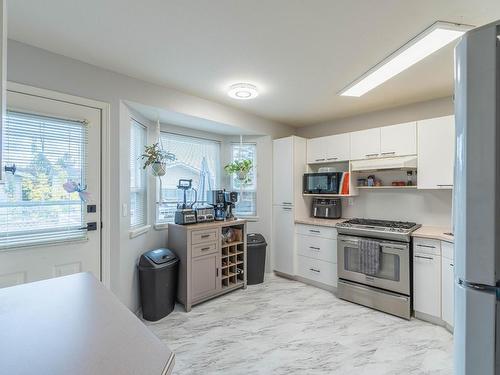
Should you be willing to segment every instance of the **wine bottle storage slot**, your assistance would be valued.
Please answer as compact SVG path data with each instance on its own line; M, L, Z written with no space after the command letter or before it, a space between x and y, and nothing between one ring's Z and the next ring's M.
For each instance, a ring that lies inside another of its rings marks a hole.
M221 247L221 285L223 289L228 288L235 287L244 283L245 277L244 273L245 267L245 257L244 255L245 245L243 237L243 231L241 227L231 227L223 228L222 242Z

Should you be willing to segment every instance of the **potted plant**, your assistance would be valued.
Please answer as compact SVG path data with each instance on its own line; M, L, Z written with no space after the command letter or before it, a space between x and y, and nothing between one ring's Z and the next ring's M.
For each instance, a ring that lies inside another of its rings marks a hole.
M145 169L150 165L152 169L153 175L158 176L164 176L166 172L166 162L175 160L175 155L169 152L165 151L160 148L158 143L154 143L153 145L149 145L145 146L144 154L141 155L142 160L145 160L143 165L143 169Z
M252 170L253 166L252 160L248 159L238 161L238 160L226 165L224 169L228 175L236 175L238 179L243 183L248 183L250 180L249 176L249 172Z

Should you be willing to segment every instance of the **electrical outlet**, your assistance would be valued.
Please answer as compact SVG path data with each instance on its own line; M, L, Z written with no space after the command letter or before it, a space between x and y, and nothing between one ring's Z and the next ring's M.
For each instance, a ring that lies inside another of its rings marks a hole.
M353 206L354 204L354 199L350 197L350 198L347 199L348 206Z

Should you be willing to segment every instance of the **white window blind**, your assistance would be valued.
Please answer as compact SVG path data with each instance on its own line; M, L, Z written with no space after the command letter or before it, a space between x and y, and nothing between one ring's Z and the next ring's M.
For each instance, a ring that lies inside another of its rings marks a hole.
M177 205L178 197L177 187L179 179L192 179L193 188L197 190L197 199L199 203L204 203L207 199L207 191L219 188L220 168L220 142L217 141L162 132L161 137L162 146L167 151L171 152L176 156L176 160L167 164L167 173L162 179L162 198L164 203L160 204L157 213L157 221L160 223L168 223L174 221L174 215Z
M141 156L144 152L144 146L146 145L147 131L146 127L145 127L133 119L131 119L130 138L130 226L131 228L143 226L147 224L147 180L146 171L143 167Z
M82 201L77 193L67 193L62 185L70 180L85 186L87 151L87 126L85 122L61 119L12 111L8 111L4 128L3 151L3 167L12 168L15 164L15 173L5 172L5 184L0 186L0 248L17 247L74 240L86 239L85 218L86 204Z
M239 160L246 160L248 159L252 161L253 167L249 174L249 180L247 183L243 183L235 176L232 177L231 182L231 189L240 193L241 193L235 208L235 214L238 216L257 216L257 172L256 174L257 166L257 147L255 143L232 143L232 161Z

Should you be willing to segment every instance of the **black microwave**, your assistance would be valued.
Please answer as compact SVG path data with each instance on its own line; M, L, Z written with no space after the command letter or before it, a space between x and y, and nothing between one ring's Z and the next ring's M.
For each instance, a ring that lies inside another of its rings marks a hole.
M322 172L320 173L307 173L303 175L303 194L339 194L343 172Z

